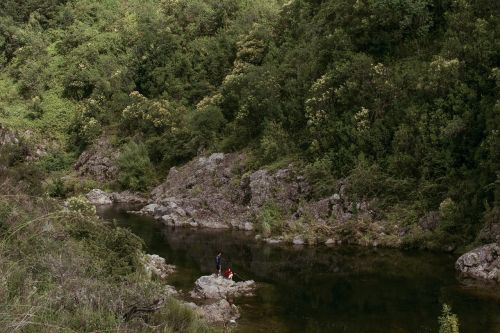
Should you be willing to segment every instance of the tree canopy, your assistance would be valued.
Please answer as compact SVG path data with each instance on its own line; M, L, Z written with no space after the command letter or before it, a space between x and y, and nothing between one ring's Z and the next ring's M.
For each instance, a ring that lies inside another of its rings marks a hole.
M485 224L498 223L500 216L500 2L484 0L302 0L280 1L258 0L44 0L0 2L0 121L12 126L36 128L67 144L69 149L80 152L104 133L118 133L121 138L143 143L150 160L159 171L186 161L202 151L230 151L248 149L263 165L291 156L303 163L305 170L326 187L317 193L328 192L332 179L361 177L365 181L358 184L359 196L379 196L387 212L398 212L399 218L409 224L416 223L426 212L449 207L450 221L443 232L471 240Z

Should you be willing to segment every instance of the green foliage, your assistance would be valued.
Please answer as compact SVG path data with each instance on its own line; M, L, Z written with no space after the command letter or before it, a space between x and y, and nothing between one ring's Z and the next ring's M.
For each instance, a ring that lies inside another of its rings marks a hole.
M62 198L66 196L66 192L63 180L60 178L56 178L56 179L50 182L47 187L47 194L51 197L58 197Z
M39 166L48 173L61 171L65 171L69 170L75 161L74 154L66 153L62 151L56 151L42 158L39 162Z
M143 144L138 144L132 141L124 146L121 154L118 160L119 172L119 183L122 188L127 189L131 189L137 191L145 191L154 183L155 173L153 166L149 158L146 148Z
M116 278L119 278L142 270L140 255L143 245L142 240L137 236L125 229L119 228L110 229L89 212L88 214L84 214L79 210L74 214L68 214L63 217L68 220L67 230L72 237L83 242L84 246L89 253L96 261L95 270L96 274L108 274ZM95 207L93 213L95 216ZM76 212L72 209L71 212Z
M192 132L194 137L192 143L195 147L206 148L214 148L217 141L220 137L223 129L226 123L224 116L220 108L213 105L208 106L195 112L190 122Z
M72 197L70 198L65 202L66 206L70 212L78 213L86 217L94 217L96 213L96 209L95 206L90 203L86 198L82 196L77 196L79 197Z
M142 316L143 320L123 321L123 314L133 306L139 304L149 305L163 295L164 289L162 282L150 280L144 273L141 261L143 244L139 238L128 231L111 225L93 215L83 215L79 212L62 210L57 202L43 198L34 198L19 192L14 196L4 196L8 188L5 182L0 191L0 267L3 272L0 287L0 325L8 329L22 324L22 331L29 332L77 331L94 331L98 330L148 332L158 331L173 332L215 332L219 330L204 322L190 309L176 300L165 296L165 306L155 313ZM27 315L32 319L23 322Z
M39 96L35 96L32 100L29 108L29 112L27 116L32 120L38 119L42 118L44 112L43 108L41 104L41 100Z
M202 0L156 1L31 0L22 2L9 0L0 3L0 120L7 125L24 130L29 129L69 145L69 149L79 153L101 135L120 131L122 141L139 140L145 144L151 163L161 171L186 161L203 151L248 149L259 160L255 166L296 158L305 165L305 173L313 185L313 197L331 196L338 180L348 178L352 183L349 194L359 199L377 198L381 209L408 222L430 211L437 211L444 200L451 197L456 207L453 214L443 219L442 236L453 233L458 241L472 241L496 207L495 183L500 165L500 79L498 42L500 9L496 1L369 0L231 1ZM145 190L152 182L129 170L131 177L123 176L122 185ZM63 162L55 162L45 170L63 169Z
M138 92L135 91L130 94L131 102L122 112L123 124L130 132L148 133L149 132L156 133L165 131L174 132L178 129L180 121L183 117L182 108L176 108L176 105L164 99L156 100L149 99Z
M260 209L256 216L257 229L264 237L268 237L274 234L281 233L284 229L285 224L285 220L284 215L277 204L273 202L266 202Z
M102 126L100 122L96 119L97 116L93 108L84 107L77 110L74 116L69 132L71 139L71 143L78 148L79 151L81 151L86 147L92 144L100 135L102 130ZM96 103L90 101L91 105Z
M459 328L458 317L454 314L451 311L451 307L446 304L443 304L443 307L441 315L439 318L439 333L459 333Z
M7 179L15 183L17 188L21 188L25 191L35 195L41 194L42 190L41 180L44 176L43 170L33 163L26 163L30 152L30 148L27 143L22 140L19 143L7 144L0 146L0 181Z
M330 194L335 191L337 182L333 170L333 164L328 157L323 157L307 165L304 170L305 175L308 181L312 184L312 188L313 196L317 198L323 197Z
M276 160L291 153L292 149L290 146L290 141L291 141L286 132L280 124L274 122L270 122L265 128L261 137L258 150L257 151L260 156L263 163L268 163Z
M51 175L46 181L45 188L45 192L51 197L63 198L67 198L73 196L77 196L83 193L87 193L93 189L98 188L103 184L98 184L95 180L89 179L82 179L77 177L65 176L63 177L60 172L56 172Z
M152 315L151 322L161 327L164 332L215 332L216 329L198 319L196 314L186 305L172 298L167 300L167 304L157 313Z

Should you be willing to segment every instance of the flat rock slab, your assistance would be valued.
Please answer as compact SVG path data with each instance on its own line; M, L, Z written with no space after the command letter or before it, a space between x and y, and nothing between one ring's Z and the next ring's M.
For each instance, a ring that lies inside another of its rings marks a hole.
M205 299L226 299L230 297L252 296L256 286L255 282L251 280L241 282L237 282L221 277L217 277L214 273L213 275L200 277L195 283L195 288L191 293L192 298Z
M456 260L455 268L460 272L462 276L470 278L492 281L500 283L500 246L495 243L482 246L464 254Z

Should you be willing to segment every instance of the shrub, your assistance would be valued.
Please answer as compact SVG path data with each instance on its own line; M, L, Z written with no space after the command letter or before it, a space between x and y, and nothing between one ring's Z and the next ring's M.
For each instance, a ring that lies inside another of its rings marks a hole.
M272 202L268 202L262 206L256 217L258 231L262 233L263 236L268 237L272 234L281 232L284 227L284 218L283 213L276 203Z
M443 304L443 307L441 315L438 320L439 320L439 333L459 333L459 327L458 318L455 313L454 315L451 311L451 307L446 304Z
M197 148L212 148L217 141L218 136L225 125L226 121L219 107L210 105L201 110L197 110L194 114L190 122L192 132L194 137L191 145Z
M218 332L215 328L211 327L206 323L199 320L195 312L187 306L172 298L166 300L166 305L157 313L152 316L151 320L152 324L159 325L161 332L197 332L202 333L207 332Z
M52 197L57 197L61 198L66 196L66 192L63 180L60 178L56 178L56 179L50 182L47 186L47 194Z
M43 117L44 112L43 108L41 104L41 98L38 96L34 96L36 97L32 98L31 102L29 105L29 111L27 115L27 117L31 120L39 119Z
M61 177L61 174L57 173L47 180L45 190L48 195L52 197L56 197L65 198L78 195L82 193L88 193L90 190L104 186L101 184L97 184L96 180L88 179L82 179L69 176Z
M352 171L349 177L349 187L351 194L355 196L359 200L381 196L386 187L385 184L386 177L380 167L375 164L370 164L365 158L360 158L356 166Z
M291 141L288 135L280 124L275 122L269 122L266 126L263 132L260 142L258 153L263 163L269 163L274 161L281 157L286 155L290 153L291 149L290 144Z
M102 125L98 119L99 113L91 102L89 105L84 106L77 110L72 121L71 125L69 127L69 131L71 144L75 145L81 152L86 147L94 142L98 138L101 133L102 129Z
M0 147L0 165L5 165L3 166L11 167L22 164L26 159L29 153L29 147L23 142L16 144L7 144Z
M155 182L155 173L147 152L146 147L142 144L138 144L134 142L130 142L123 147L122 153L118 160L119 172L118 182L123 189L129 189L137 191L145 191Z
M49 155L40 160L39 164L42 169L47 172L51 172L68 170L73 164L75 159L73 155L60 151L62 152L56 152Z
M93 216L96 214L96 210L95 206L90 203L85 197L81 196L76 196L78 197L72 197L67 200L65 204L69 211L79 213L83 216Z
M333 167L333 164L329 158L330 157L325 156L325 157L318 159L312 163L306 165L304 172L307 179L312 186L312 193L314 198L318 198L326 196L331 194L335 190L336 184L336 180L332 171Z

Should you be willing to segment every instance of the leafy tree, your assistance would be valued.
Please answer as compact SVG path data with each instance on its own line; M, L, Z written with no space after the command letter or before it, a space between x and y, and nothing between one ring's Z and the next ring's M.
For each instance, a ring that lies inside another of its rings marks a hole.
M137 191L145 191L153 184L155 176L153 166L150 160L145 146L132 141L125 145L118 160L119 172L119 183L122 188L127 189L131 189Z

